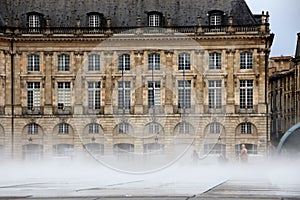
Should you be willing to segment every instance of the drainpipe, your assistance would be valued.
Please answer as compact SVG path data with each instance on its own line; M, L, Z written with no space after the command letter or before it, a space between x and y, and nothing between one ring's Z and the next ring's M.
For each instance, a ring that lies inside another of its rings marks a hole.
M13 160L14 156L14 38L13 36L10 42L10 48L11 66L11 157Z

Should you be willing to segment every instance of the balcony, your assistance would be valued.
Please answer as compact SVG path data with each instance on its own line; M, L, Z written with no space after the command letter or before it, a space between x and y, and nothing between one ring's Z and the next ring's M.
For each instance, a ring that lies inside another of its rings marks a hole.
M192 34L201 35L224 34L238 34L257 33L257 34L262 32L269 33L268 25L264 25L259 24L257 25L236 25L206 26L182 26L160 27L150 27L146 26L142 27L141 26L121 27L101 27L97 28L93 27L52 27L30 28L8 27L0 26L0 33L3 33L5 35L9 35L13 34L25 36L38 35L45 35L53 37L57 37L69 35L77 36L79 35L87 37L92 37L95 35L99 36L99 34L104 36L111 35L130 35L147 34L145 35L168 34L166 35L180 33L192 35ZM262 28L262 26L264 26L267 28Z
M193 104L191 107L178 107L178 105L175 105L173 106L174 114L192 114L196 113L196 108Z
M54 107L53 109L53 113L56 115L68 115L73 114L73 108L70 106L65 106L63 107Z
M163 114L164 112L164 107L162 106L154 106L152 107L144 106L144 114Z
M25 115L42 115L43 113L43 107L38 107L34 106L36 107L22 107L22 114Z
M99 109L97 108L98 109L94 108L84 107L84 114L93 115L104 114L104 106L101 106Z
M217 107L213 108L207 105L204 105L204 113L209 114L219 114L226 113L226 106Z
M114 106L113 109L113 113L116 114L121 114L119 115L124 114L131 114L135 113L133 111L133 107L122 107Z
M257 114L258 112L258 107L259 106L255 105L251 108L240 108L240 107L239 105L235 105L235 113L242 114Z

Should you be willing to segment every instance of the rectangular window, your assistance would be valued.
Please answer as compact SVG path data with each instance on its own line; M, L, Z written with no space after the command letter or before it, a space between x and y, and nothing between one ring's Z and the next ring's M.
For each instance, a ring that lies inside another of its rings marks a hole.
M160 70L160 55L158 54L150 54L148 58L148 70Z
M156 27L160 26L160 16L157 14L153 14L149 15L149 26L154 27Z
M209 69L221 69L221 54L219 53L210 53L209 56Z
M70 95L71 93L70 82L58 82L58 109L64 109L71 106L71 100Z
M126 54L121 55L119 57L119 61L118 70L121 71L125 71L130 70L130 55Z
M253 80L240 80L240 108L243 109L252 109L253 107Z
M40 31L40 16L36 15L31 15L28 17L28 21L29 33L39 33Z
M218 26L221 25L221 15L215 14L213 15L211 15L210 18L210 25L214 26Z
M240 69L252 69L253 65L252 67L253 63L253 58L252 53L248 52L243 52L245 53L241 53L240 56Z
M209 80L208 83L209 89L208 87L209 99L209 108L212 109L221 109L222 105L222 81L220 80Z
M40 26L40 17L37 15L30 15L28 19L29 20L28 22L28 26L31 28L39 28Z
M160 89L161 85L160 86L160 81L153 81L155 82L149 81L148 84L148 106L151 107L156 106L160 106L161 104L161 93Z
M30 71L40 71L40 60L39 55L31 54L32 55L28 55L27 60L27 70Z
M99 82L88 82L88 108L91 109L100 109L100 91L101 83Z
M90 55L88 57L88 71L99 71L100 69L100 55L94 54Z
M251 123L247 122L243 123L241 125L241 134L252 134L252 128Z
M69 55L61 54L63 55L58 55L58 71L69 71L70 69L70 57Z
M190 54L186 53L182 53L178 55L178 69L181 70L190 70Z
M119 83L118 81L118 108L121 109L130 109L130 104L131 100L130 96L131 90L130 85L130 81L123 81L125 82L120 81Z
M100 27L100 16L98 15L90 15L89 18L89 27Z
M60 123L58 126L58 133L61 134L69 134L69 125L65 123Z
M36 123L32 123L28 125L28 134L33 134L31 135L38 134L38 125Z
M191 81L189 80L179 80L178 83L178 108L191 108Z
M38 82L27 82L27 108L30 110L39 109L40 105L40 83Z

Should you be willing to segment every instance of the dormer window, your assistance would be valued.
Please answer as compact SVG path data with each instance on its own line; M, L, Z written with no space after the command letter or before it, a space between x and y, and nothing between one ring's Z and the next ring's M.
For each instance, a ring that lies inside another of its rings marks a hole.
M149 12L148 15L148 25L151 27L158 27L162 25L162 14L160 12L152 11L153 12Z
M210 11L209 14L209 25L212 26L218 26L222 25L223 17L224 13L223 11L213 10L215 11Z
M30 12L32 13L27 13L28 19L28 27L30 32L39 32L39 30L41 27L42 21L41 23L42 18L42 14L35 12Z
M88 26L92 28L102 27L101 26L102 14L97 12L90 12L92 13L88 13Z

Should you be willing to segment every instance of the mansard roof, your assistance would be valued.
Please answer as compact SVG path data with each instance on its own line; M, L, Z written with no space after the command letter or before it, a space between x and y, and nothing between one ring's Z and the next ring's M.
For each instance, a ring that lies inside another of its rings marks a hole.
M226 24L229 15L233 15L233 24L238 25L250 25L260 23L257 15L253 15L244 0L0 0L0 26L5 25L5 18L8 17L8 26L14 26L16 15L18 18L20 27L27 27L27 14L31 12L39 13L44 17L49 16L51 20L50 26L57 27L75 27L77 18L79 15L81 26L87 26L87 13L96 12L103 14L104 17L111 17L111 26L117 27L126 26L136 26L136 19L139 15L142 20L142 25L147 25L147 13L154 11L162 13L165 21L170 16L173 26L193 26L198 24L197 17L202 16L202 25L208 25L208 12L214 10L219 10L224 12L224 20Z

